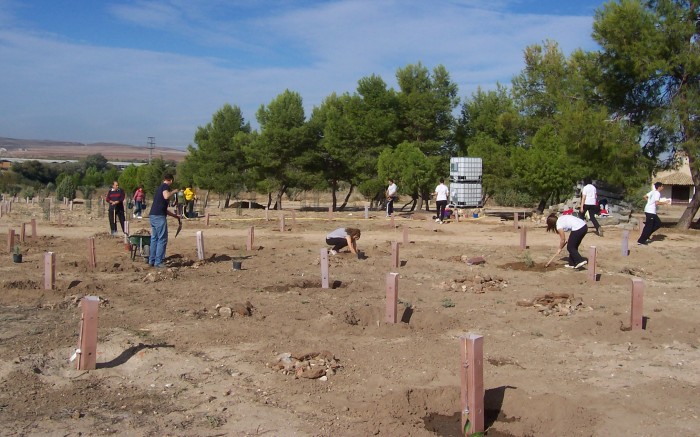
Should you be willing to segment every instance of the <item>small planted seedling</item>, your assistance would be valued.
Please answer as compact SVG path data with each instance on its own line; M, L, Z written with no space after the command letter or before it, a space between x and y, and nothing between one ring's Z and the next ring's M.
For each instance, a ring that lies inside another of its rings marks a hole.
M442 305L444 308L448 308L455 307L455 306L454 302L450 299L448 298L446 298L442 300Z

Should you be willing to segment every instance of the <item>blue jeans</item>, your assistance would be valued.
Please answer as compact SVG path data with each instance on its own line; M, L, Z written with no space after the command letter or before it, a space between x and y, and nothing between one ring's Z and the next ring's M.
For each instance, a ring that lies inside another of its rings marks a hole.
M149 264L157 266L162 264L165 254L167 246L168 235L167 216L155 215L151 215L149 219L151 226L151 244L149 250Z
M143 207L142 206L142 201L135 201L135 207L134 214L137 216L141 216Z

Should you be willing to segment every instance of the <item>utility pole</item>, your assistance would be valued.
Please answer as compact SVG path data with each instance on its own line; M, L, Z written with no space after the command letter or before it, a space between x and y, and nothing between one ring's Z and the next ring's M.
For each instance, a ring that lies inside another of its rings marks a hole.
M147 146L149 150L149 164L151 163L153 151L155 147L155 137L150 136L149 138L148 136L148 146Z

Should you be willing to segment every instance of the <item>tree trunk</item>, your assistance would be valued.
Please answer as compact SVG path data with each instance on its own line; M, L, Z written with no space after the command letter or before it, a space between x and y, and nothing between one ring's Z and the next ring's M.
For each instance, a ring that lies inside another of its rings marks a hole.
M203 206L203 210L205 210L208 204L208 202L210 190L207 190L204 199Z
M347 204L351 195L352 194L354 189L354 185L351 184L348 194L345 197L343 203L338 209L338 211L343 211Z
M268 192L268 196L267 209L269 210L271 206L272 202L272 193L270 192Z
M686 209L683 213L676 227L680 229L689 229L691 225L692 221L700 206L700 171L694 164L695 158L688 152L688 160L691 171L691 174L694 185L694 193ZM698 224L700 224L700 217L698 220Z
M546 205L547 199L549 196L546 198L544 198L540 200L538 205L537 210L540 214L542 214Z
M337 181L333 181L331 184L332 190L332 211L336 211L337 197L337 190L338 186Z
M286 185L282 185L278 191L276 195L276 200L275 209L280 210L282 209L282 198L285 192L287 187Z

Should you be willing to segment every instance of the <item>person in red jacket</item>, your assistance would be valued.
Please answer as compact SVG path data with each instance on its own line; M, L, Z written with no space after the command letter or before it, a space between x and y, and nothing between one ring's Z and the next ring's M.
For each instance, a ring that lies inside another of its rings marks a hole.
M142 218L143 202L145 198L145 194L143 189L143 185L139 185L139 186L135 192L133 198L135 209L134 208L133 218L143 219Z

